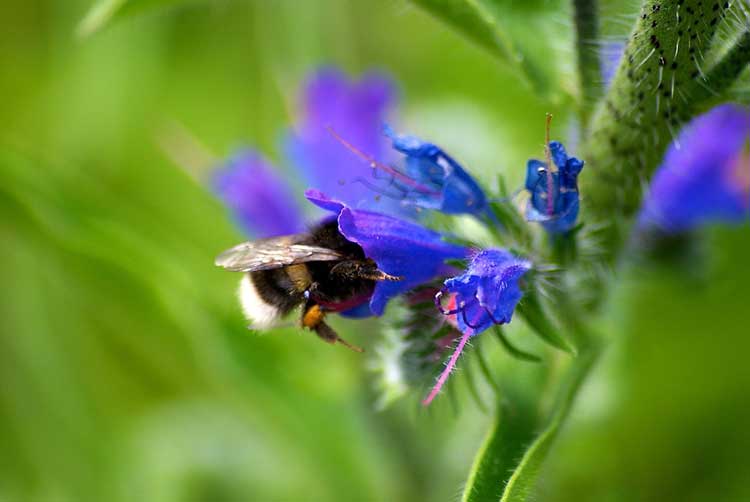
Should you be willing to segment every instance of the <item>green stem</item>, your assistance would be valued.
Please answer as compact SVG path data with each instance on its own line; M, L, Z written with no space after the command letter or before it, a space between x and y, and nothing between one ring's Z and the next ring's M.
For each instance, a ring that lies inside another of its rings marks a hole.
M559 392L554 412L546 426L526 451L516 469L508 480L500 502L523 502L529 500L535 487L544 462L551 448L571 410L581 387L594 365L600 352L596 338L590 337L586 346L579 347L579 354L573 361Z
M703 88L703 92L697 92L696 98L701 101L705 100L708 106L718 101L720 97L720 93L731 86L737 79L750 61L750 31L745 31L718 63L711 67L706 76L706 81L711 84Z
M503 494L505 484L517 466L528 444L534 440L534 433L540 421L534 405L529 401L521 398L522 393L514 391L511 387L505 389L505 396L498 407L494 422L474 460L461 501L466 502L497 502Z
M665 151L685 123L703 110L709 88L714 95L726 89L750 58L746 37L717 64L707 69L713 40L727 13L726 4L689 0L646 0L630 37L617 73L592 122L591 133L583 147L583 154L587 162L587 170L581 180L582 205L587 221L601 227L600 246L602 253L597 259L605 265L613 264L622 248L631 217L640 207L642 188L661 161ZM601 285L590 285L598 291Z
M595 104L602 94L601 81L601 64L597 48L595 44L598 39L598 3L594 0L573 0L574 19L576 39L576 51L580 94L580 113L582 130L586 130Z

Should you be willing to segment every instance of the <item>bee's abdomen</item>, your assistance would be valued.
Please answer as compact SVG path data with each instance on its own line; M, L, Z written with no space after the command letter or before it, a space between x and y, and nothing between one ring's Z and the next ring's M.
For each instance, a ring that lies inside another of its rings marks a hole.
M246 273L240 284L239 293L240 300L244 314L254 328L266 329L271 327L303 301L303 296L294 289L294 285L283 269L276 269Z

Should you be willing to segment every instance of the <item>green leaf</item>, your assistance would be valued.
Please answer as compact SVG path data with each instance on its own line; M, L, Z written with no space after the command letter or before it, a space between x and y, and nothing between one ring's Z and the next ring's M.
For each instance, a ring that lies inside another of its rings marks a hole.
M590 345L581 351L580 355L574 360L565 381L560 389L560 393L553 413L547 425L526 451L518 466L508 480L500 502L524 502L528 500L536 483L541 468L556 438L570 411L581 386L597 358L599 352L598 346L591 340Z
M479 502L490 501L495 502L500 499L508 479L517 466L527 444L531 441L538 422L534 407L530 402L518 398L522 393L511 395L506 389L505 398L498 407L497 416L493 426L486 438L476 457L468 478L461 502Z
M560 333L556 325L552 320L538 297L538 293L531 288L528 288L522 300L517 306L517 310L524 319L528 325L538 336L551 345L570 354L576 352Z
M185 1L186 0L98 0L92 6L78 25L76 29L77 35L82 38L88 37L113 22L121 18L156 7L158 7Z
M503 347L509 354L518 359L530 362L540 362L541 358L533 354L528 353L516 347L508 340L500 326L495 326L494 332Z
M514 66L531 85L538 94L554 101L560 98L563 80L562 75L566 60L570 60L570 52L572 34L558 28L559 20L568 18L566 2L538 0L520 3L509 0L410 0L421 7L489 52L504 63ZM554 23L556 30L549 30Z

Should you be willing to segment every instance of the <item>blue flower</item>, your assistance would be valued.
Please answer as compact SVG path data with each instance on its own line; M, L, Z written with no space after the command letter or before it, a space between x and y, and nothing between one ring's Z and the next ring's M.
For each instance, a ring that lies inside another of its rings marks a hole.
M321 192L312 189L306 191L306 197L316 205L337 215L339 230L346 239L361 246L366 256L376 262L379 269L388 274L403 277L400 281L385 281L377 283L369 305L372 314L381 316L389 299L405 292L436 277L449 273L450 269L444 262L449 259L464 259L468 253L467 248L445 242L440 234L416 223L380 213L352 208L341 202L330 198Z
M456 322L461 332L473 336L493 326L510 322L514 310L522 295L518 280L532 267L529 261L517 258L509 252L501 249L488 249L480 252L473 257L465 273L448 279L444 283L444 289L441 295L448 293L455 296L455 309L443 312L449 315L456 315Z
M563 145L556 141L550 141L549 146L551 159L557 169L553 170L548 169L547 163L534 159L528 161L525 187L531 195L526 211L526 216L529 221L539 221L548 232L555 234L567 233L575 224L579 210L579 195L577 183L578 175L584 166L584 162L574 157L568 157Z
M249 150L238 153L213 175L213 184L215 189L225 203L231 210L238 224L250 235L257 237L266 237L296 233L304 230L302 213L296 202L290 186L267 161L254 151Z
M750 208L750 109L738 105L729 104L718 106L692 121L683 131L675 144L670 147L662 164L655 174L639 217L639 228L657 228L669 233L683 232L710 223L735 223L748 220Z
M351 207L366 208L397 215L404 211L400 200L381 196L372 189L373 174L368 167L353 161L352 154L336 139L338 134L370 156L388 162L393 157L386 139L381 133L381 129L396 101L396 93L393 83L382 75L368 74L357 82L350 82L338 69L326 68L315 73L302 92L303 114L287 135L285 142L285 152L290 163L298 169L307 186L336 197Z
M385 127L386 135L391 138L393 148L406 156L405 163L406 175L415 183L403 186L407 191L407 199L419 207L436 210L449 214L481 214L487 210L487 198L478 183L450 156L437 146L411 135L398 135L388 127Z
M625 51L626 44L622 41L610 41L605 43L600 47L599 57L601 68L602 78L605 87L609 87L613 80L619 67L620 62Z
M316 188L322 188L353 207L370 207L385 211L401 211L400 201L381 198L364 184L357 182L370 174L367 170L354 175L351 154L332 137L328 128L337 128L377 155L386 155L391 149L380 131L387 112L395 102L395 91L391 81L381 76L369 75L356 82L351 82L335 69L324 69L312 75L302 93L302 116L287 138L286 147L290 166L303 181ZM298 232L305 229L303 213L299 209L292 184L279 176L273 166L254 150L247 149L231 158L214 176L214 189L232 212L235 219L248 234L254 237L266 237Z
M444 283L444 288L435 298L436 304L443 314L450 317L463 334L455 350L433 388L423 403L427 405L435 398L455 366L456 362L469 338L482 332L494 325L510 323L515 308L523 295L518 281L532 267L530 262L516 257L507 251L500 249L488 249L480 252L473 257L465 273L448 279ZM450 298L447 310L442 306L441 299L447 294Z

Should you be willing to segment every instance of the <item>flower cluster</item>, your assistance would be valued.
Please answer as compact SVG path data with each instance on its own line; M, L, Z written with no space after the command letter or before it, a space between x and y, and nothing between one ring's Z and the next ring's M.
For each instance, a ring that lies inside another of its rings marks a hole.
M383 123L394 103L393 85L382 76L371 75L352 83L336 70L326 69L313 76L302 93L302 115L285 140L286 170L297 173L309 188L303 193L312 206L334 217L341 237L360 248L365 257L377 267L377 273L395 280L378 280L365 302L342 314L355 317L382 316L389 301L400 295L408 295L407 309L430 308L432 313L408 317L412 319L428 319L429 332L412 331L409 336L422 336L426 342L415 345L429 348L427 362L437 369L436 362L448 358L424 404L429 404L438 394L457 362L469 339L496 325L509 323L527 285L521 279L534 267L533 263L502 248L478 249L474 246L452 243L447 236L423 226L425 210L451 215L464 214L476 216L483 224L503 226L493 211L493 204L510 204L488 196L471 174L441 147L413 136L397 134ZM229 160L216 174L213 186L250 237L264 237L295 233L304 228L304 218L295 201L295 191L261 155L249 149ZM549 141L551 163L529 160L526 187L531 195L526 213L530 221L541 221L544 228L551 233L566 233L575 223L578 212L577 177L584 162L568 157L561 143ZM411 301L426 294L433 299L430 303ZM455 348L449 357L449 347L455 342ZM362 159L370 169L363 168Z

